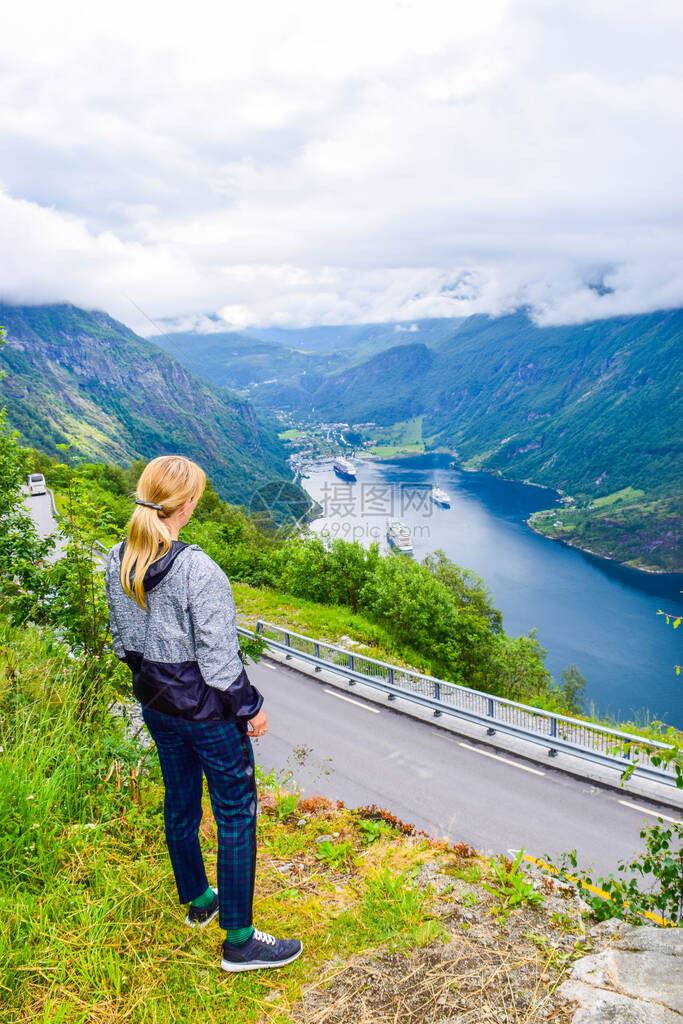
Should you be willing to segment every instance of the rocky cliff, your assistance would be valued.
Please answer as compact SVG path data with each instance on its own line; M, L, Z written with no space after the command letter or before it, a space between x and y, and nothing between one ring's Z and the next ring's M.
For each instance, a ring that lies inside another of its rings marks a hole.
M252 491L266 480L290 476L284 451L267 417L257 417L251 404L222 389L199 380L182 365L104 313L85 311L70 305L14 306L0 304L0 322L7 330L7 344L0 348L0 368L8 374L0 383L0 404L7 407L10 423L21 432L24 443L54 455L58 443L72 443L75 455L123 464L140 457L178 451L202 463L223 498L247 505Z

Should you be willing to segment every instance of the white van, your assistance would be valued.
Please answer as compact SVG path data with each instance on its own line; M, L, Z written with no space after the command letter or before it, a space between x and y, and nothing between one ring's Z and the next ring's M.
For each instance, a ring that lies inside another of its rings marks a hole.
M47 491L45 478L42 474L34 473L29 475L27 483L29 495L45 494Z

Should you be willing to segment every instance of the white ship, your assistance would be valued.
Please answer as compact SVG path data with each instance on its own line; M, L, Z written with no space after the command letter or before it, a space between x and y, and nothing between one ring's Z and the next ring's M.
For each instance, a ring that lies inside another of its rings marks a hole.
M346 480L356 480L356 470L354 464L348 459L341 457L336 457L333 462L333 469L337 475Z
M397 519L389 519L386 523L387 530L386 534L388 543L394 548L404 554L411 554L413 551L413 547L409 528Z
M431 489L431 498L433 502L445 508L450 508L450 496L445 491L438 487L436 487Z

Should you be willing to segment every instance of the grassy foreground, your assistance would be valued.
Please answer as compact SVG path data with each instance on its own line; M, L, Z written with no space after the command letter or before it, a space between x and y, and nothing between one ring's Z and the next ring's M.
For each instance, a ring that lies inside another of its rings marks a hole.
M258 928L304 938L303 958L284 971L227 976L217 968L222 934L215 923L199 933L185 928L163 839L163 795L156 754L127 736L124 720L104 711L87 723L77 718L78 668L51 634L34 629L14 630L0 622L0 1021L81 1024L88 1022L252 1022L334 1024L368 1021L437 1021L448 1010L474 1022L485 1007L493 1018L528 1022L545 1019L553 992L572 958L585 948L585 926L577 903L553 891L553 882L510 881L509 865L481 858L465 846L452 846L416 834L377 809L353 811L320 798L301 799L281 789L276 779L261 779L256 917ZM201 833L211 879L215 862L216 832L208 801ZM517 890L527 892L515 908L513 897Z

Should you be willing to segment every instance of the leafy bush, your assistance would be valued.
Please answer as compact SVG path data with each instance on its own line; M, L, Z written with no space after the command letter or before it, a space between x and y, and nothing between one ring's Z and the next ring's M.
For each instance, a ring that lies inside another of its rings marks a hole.
M19 446L17 433L9 430L4 410L0 410L0 592L5 602L6 610L17 624L40 614L40 610L46 606L49 590L44 573L46 561L54 545L51 541L41 540L37 535L30 512L22 497L22 485L28 471L29 459Z
M67 464L65 507L60 519L60 532L65 543L62 555L46 572L53 594L44 618L58 629L68 644L72 654L80 660L81 695L80 706L82 715L96 715L101 707L103 695L118 683L127 688L129 676L113 652L109 632L108 609L102 567L104 554L97 535L111 525L109 519L92 499L82 479L75 477Z
M605 892L604 896L586 889L582 894L593 915L599 919L618 917L635 924L647 923L646 914L653 914L677 925L683 924L683 821L667 824L659 817L657 824L640 829L640 838L645 842L645 850L628 862L620 861L617 868L619 875L600 876L595 879L579 867L576 849L561 856L557 869L562 876L578 880L586 886L593 886Z

